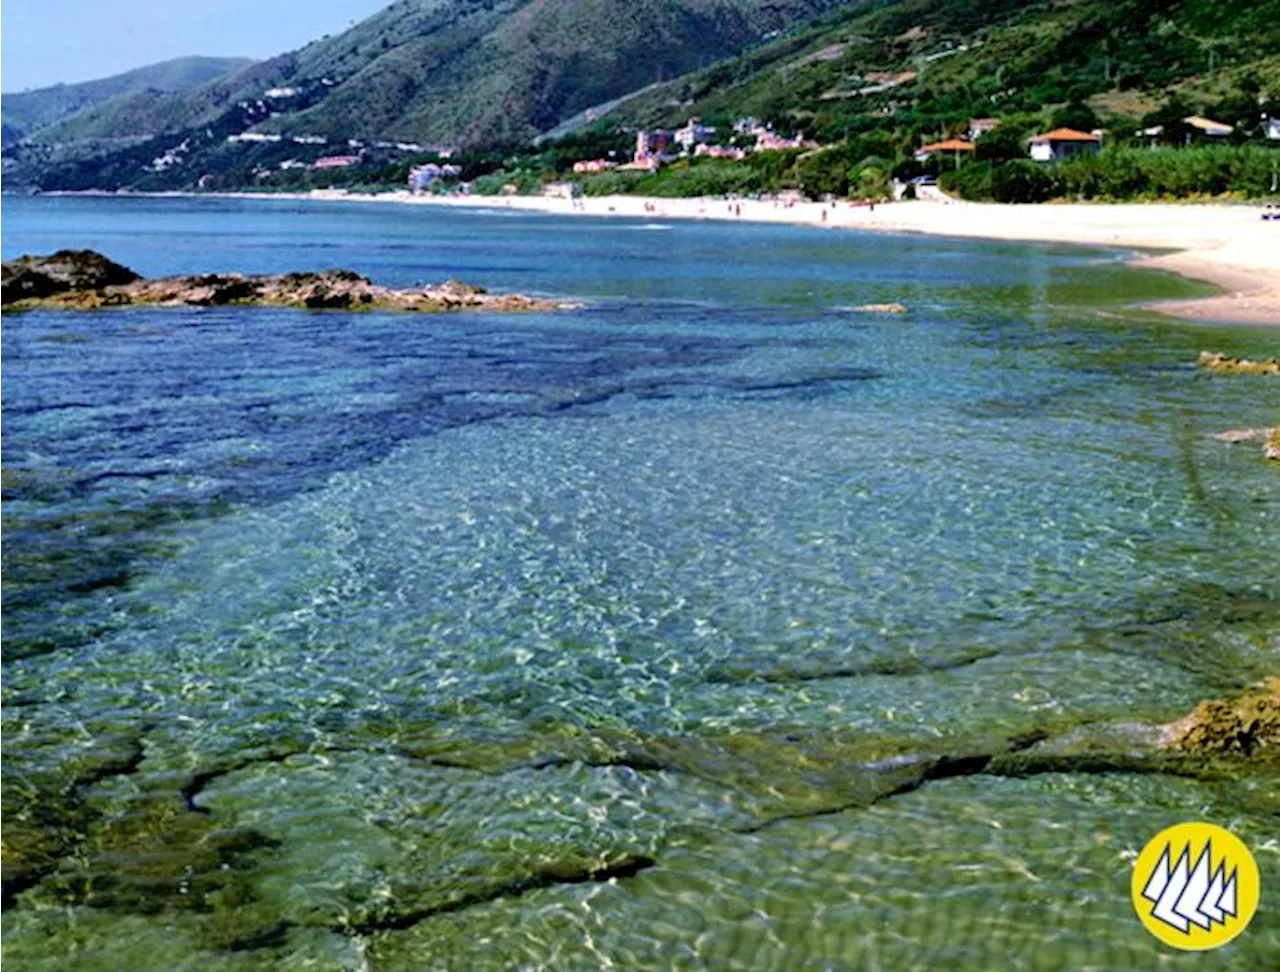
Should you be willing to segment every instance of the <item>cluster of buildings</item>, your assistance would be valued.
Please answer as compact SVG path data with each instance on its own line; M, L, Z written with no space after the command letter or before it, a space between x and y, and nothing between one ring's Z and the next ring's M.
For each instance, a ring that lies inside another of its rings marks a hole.
M683 157L704 157L735 160L741 160L753 151L762 151L819 148L819 144L802 136L790 137L781 136L752 118L739 119L733 126L733 140L739 144L716 144L716 127L703 124L700 118L692 117L683 127L673 130L659 129L637 131L634 151L630 162L623 163L601 158L576 162L573 167L575 174L590 175L612 170L655 172L664 164ZM754 146L748 148L741 145L744 137L754 139Z
M1085 132L1064 127L1032 136L1027 143L1028 157L1037 162L1054 162L1097 151L1101 148L1104 132L1100 130ZM926 161L936 156L951 156L958 164L962 158L975 152L977 140L997 128L1000 124L998 119L981 118L972 120L965 139L954 138L924 145L913 154L918 161ZM1225 138L1235 131L1232 125L1195 115L1181 119L1187 128L1187 145L1199 136L1209 140ZM1264 131L1267 139L1280 140L1280 118L1264 118ZM1139 130L1136 135L1151 139L1152 144L1165 133L1162 125Z
M460 177L462 173L462 167L457 164L428 162L422 165L411 168L408 177L408 184L410 191L416 194L426 191L430 186L442 179Z

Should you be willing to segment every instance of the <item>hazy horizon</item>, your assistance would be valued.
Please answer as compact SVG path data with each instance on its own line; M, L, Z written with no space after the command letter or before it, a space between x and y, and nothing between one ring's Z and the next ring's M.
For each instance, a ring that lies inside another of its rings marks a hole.
M300 18L297 4L282 0L191 0L181 5L159 6L146 0L10 0L4 8L0 45L0 92L10 94L62 84L73 84L107 77L152 64L188 56L266 58L298 48L319 37L341 31L389 4L389 0L314 0Z

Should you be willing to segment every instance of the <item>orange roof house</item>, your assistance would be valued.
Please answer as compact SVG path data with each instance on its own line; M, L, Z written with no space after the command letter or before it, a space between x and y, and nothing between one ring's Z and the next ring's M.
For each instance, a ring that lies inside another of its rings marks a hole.
M1100 146L1100 138L1096 135L1067 128L1060 128L1035 136L1030 139L1029 148L1030 157L1037 161L1052 161L1068 158L1080 154L1097 151Z
M947 152L954 153L958 161L959 153L971 153L975 151L974 143L958 139L950 139L928 144L923 146L915 152L915 158L919 161L925 161L934 155Z

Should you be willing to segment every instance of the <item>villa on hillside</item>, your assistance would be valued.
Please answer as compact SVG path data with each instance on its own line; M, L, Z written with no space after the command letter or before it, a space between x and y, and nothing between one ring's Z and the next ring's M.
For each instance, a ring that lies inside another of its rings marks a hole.
M798 149L812 149L821 148L820 143L804 138L803 134L799 134L791 138L784 137L766 129L755 132L757 151L776 151Z
M584 174L589 175L602 173L618 167L618 163L612 161L607 159L599 158L596 159L579 161L574 163L573 170L575 174Z
M672 145L672 133L666 130L642 130L637 132L633 159L631 165L619 167L625 169L643 169L654 172L667 157L666 150Z
M442 165L430 162L423 165L415 167L410 170L408 181L410 191L416 193L424 190L437 181L443 178L455 178L461 175L462 170L461 166L450 164Z
M1194 134L1214 139L1227 137L1234 132L1234 126L1210 119L1194 115L1183 118L1183 122L1192 130L1187 133L1187 141L1189 145Z
M674 140L686 154L693 151L696 146L709 142L716 132L715 128L703 125L700 118L691 117L685 126L675 131Z
M958 167L961 154L971 154L975 152L976 148L972 142L956 139L949 139L942 141L928 144L923 146L914 153L914 158L918 161L924 162L936 155L948 153L952 154Z
M976 142L981 137L989 133L999 127L1000 123L999 119L993 118L976 118L971 120L967 135L967 140Z
M1029 155L1034 161L1045 162L1058 161L1098 151L1100 147L1100 139L1097 135L1066 128L1061 128L1032 137L1029 144Z
M352 166L359 161L359 155L343 155L341 156L327 156L316 159L311 168L318 169L340 168Z
M698 144L694 152L695 157L704 157L740 161L746 157L746 150L738 147L704 144Z

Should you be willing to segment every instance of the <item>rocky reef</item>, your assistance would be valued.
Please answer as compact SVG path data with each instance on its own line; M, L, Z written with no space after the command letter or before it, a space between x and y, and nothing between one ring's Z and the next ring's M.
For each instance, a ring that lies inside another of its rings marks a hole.
M1209 755L1266 756L1274 761L1280 753L1280 677L1270 677L1259 688L1230 699L1203 701L1187 716L1162 727L1162 746L1167 749Z
M381 286L347 269L268 275L212 274L147 279L94 251L62 250L50 256L26 256L3 264L0 288L0 306L10 310L44 307L87 310L123 306L258 306L309 309L332 309L431 313L467 309L495 311L541 311L567 308L569 304L514 294L491 294L481 288L456 281L415 289L395 289Z

